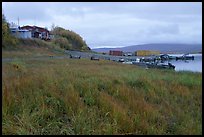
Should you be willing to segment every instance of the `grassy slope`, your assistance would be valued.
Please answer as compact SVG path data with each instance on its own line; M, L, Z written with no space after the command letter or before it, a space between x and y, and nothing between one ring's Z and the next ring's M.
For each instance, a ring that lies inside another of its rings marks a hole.
M175 72L163 70L146 70L130 65L118 64L114 62L104 61L93 61L85 59L77 60L65 59L57 60L23 61L15 59L15 61L2 64L2 94L3 98L2 103L3 116L2 127L3 134L202 134L202 73L180 72Z
M15 47L2 48L2 57L5 58L27 58L32 57L49 56L60 56L64 55L64 50L58 47L53 45L49 42L47 42L40 40L25 40L24 43L21 40L21 44L19 44Z

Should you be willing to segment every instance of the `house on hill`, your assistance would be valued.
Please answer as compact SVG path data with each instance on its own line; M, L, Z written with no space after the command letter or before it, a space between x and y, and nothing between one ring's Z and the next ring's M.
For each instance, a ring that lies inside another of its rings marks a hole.
M12 35L16 36L14 37L23 38L39 38L45 40L49 40L53 38L54 36L55 35L51 35L49 31L45 28L40 27L36 26L28 26L30 25L19 27L21 26L16 25L15 23L11 23L10 26L10 28Z
M28 30L32 32L31 33L32 38L39 38L45 40L50 40L51 39L50 34L50 32L45 28L40 27L36 26L32 26L26 25L28 26L19 27L24 30Z

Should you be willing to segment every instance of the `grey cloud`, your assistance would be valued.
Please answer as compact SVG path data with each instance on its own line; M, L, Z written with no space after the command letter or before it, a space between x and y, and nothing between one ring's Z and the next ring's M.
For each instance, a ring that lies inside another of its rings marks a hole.
M152 26L148 29L147 30L147 34L154 35L168 34L172 34L175 35L179 33L179 28L177 24L168 24L164 25L160 24L161 25L156 25Z
M3 8L5 13L10 20L17 20L18 16L21 20L39 20L44 21L49 20L51 16L46 11L48 7L46 7L46 3L32 2L9 2L5 4ZM5 10L6 8L6 12Z

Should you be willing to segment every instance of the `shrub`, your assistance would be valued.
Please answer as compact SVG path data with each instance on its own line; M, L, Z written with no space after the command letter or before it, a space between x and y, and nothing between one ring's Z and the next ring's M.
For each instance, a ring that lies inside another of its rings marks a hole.
M56 38L60 38L58 37L64 38L64 39L57 39L57 41L59 40L63 40L64 43L66 43L68 42L65 42L65 38L68 41L69 44L66 44L70 46L69 48L77 50L81 50L83 51L90 50L90 49L87 45L85 41L84 41L80 35L72 31L63 29L64 28L59 27L55 27L52 31L51 33L55 35ZM63 45L62 46L63 48Z
M67 50L71 49L71 45L67 39L63 37L59 37L59 38L54 39L54 43L62 48Z
M6 20L5 16L2 14L2 46L3 48L14 47L18 44L18 39L11 35L11 33L9 29L9 25Z

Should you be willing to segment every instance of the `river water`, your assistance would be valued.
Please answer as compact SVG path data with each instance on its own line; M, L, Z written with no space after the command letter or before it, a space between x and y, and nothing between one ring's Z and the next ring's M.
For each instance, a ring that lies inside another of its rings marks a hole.
M178 71L189 71L198 72L202 72L202 54L189 54L190 56L194 56L194 60L186 60L188 61L180 60L174 60L168 61L171 63L174 65L175 65L175 70ZM181 56L184 54L170 54L168 55L175 56Z

